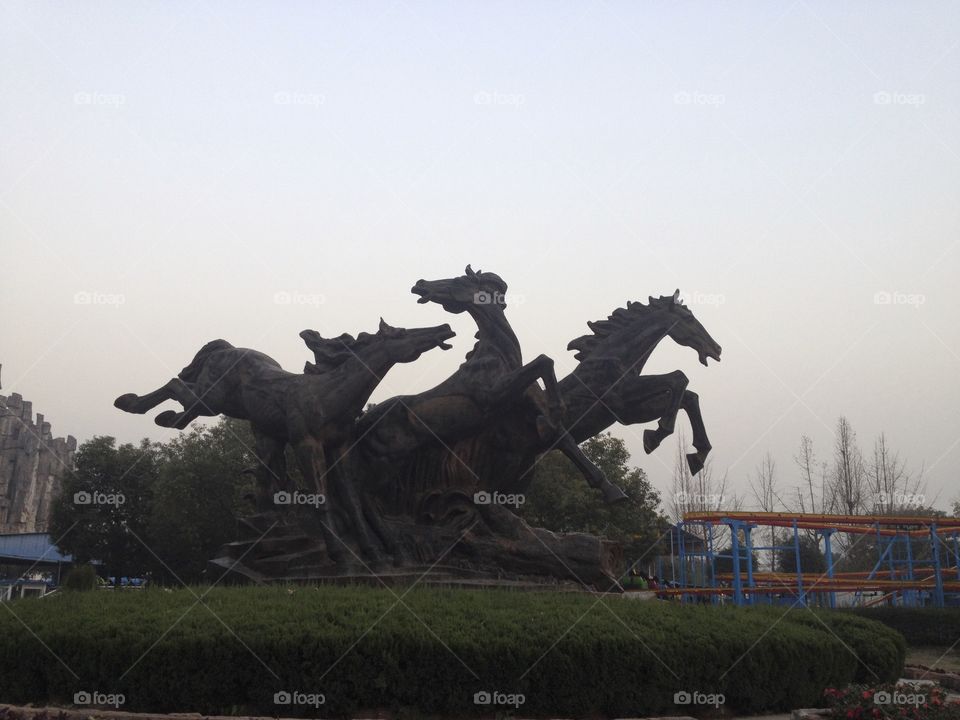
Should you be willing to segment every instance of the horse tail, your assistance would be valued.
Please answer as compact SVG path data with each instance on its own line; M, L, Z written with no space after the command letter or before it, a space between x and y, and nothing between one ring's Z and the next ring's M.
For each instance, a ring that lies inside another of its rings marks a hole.
M180 372L178 377L185 382L196 382L203 367L206 361L211 354L217 351L234 348L232 344L222 339L218 339L207 343L199 350L190 363Z

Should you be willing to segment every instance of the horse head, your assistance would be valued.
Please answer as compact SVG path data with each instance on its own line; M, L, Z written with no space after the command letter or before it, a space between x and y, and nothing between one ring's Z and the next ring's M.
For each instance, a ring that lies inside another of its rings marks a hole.
M461 313L475 306L494 306L502 309L506 307L505 298L507 284L501 277L492 272L473 271L470 265L466 266L465 275L454 278L431 281L420 279L410 291L420 296L418 302L422 304L430 302L439 303L447 312Z
M700 362L706 367L708 357L719 363L722 348L709 334L699 321L695 317L690 308L681 302L679 289L671 296L661 296L657 299L648 297L648 306L658 309L671 319L665 331L677 344L694 349L698 354Z
M407 363L415 361L424 353L436 347L446 350L452 348L446 341L457 335L448 324L437 326L407 329L390 326L381 318L377 334L370 335L362 333L357 337L360 343L377 343L386 353L390 361L397 363Z
M602 358L616 358L639 373L650 353L663 338L669 336L680 345L690 347L696 351L702 364L707 365L707 359L720 360L721 346L713 339L687 306L680 301L678 289L672 296L649 297L647 305L637 302L628 302L625 308L618 308L605 320L587 323L592 333L569 342L568 349L576 351L576 359L580 361Z
M384 351L390 363L406 363L415 361L425 352L436 347L446 350L452 347L445 342L456 335L447 323L440 326L409 329L391 327L381 318L378 331L374 333L361 332L356 338L346 333L334 338L323 338L316 330L303 330L300 335L314 355L315 363L306 363L304 372L308 374L322 374L335 369L351 358L366 363L372 351Z

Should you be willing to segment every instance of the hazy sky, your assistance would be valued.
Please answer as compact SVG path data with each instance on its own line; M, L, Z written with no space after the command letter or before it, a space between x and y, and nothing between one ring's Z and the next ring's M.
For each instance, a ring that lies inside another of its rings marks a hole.
M929 495L944 509L957 496L960 455L960 202L960 5L954 2L548 2L197 2L0 3L0 218L3 393L20 392L53 423L56 435L169 438L173 433L111 407L117 394L152 390L177 373L206 341L219 337L264 351L294 371L311 357L296 333L310 327L326 335L375 329L378 318L409 327L452 322L455 349L392 370L373 400L426 389L453 371L474 341L468 316L448 316L438 305L418 305L408 290L416 280L458 276L467 264L503 275L516 297L507 311L529 359L547 352L563 376L576 364L565 345L619 305L681 288L697 316L723 347L723 362L704 369L693 351L664 342L647 365L649 373L683 369L701 398L718 472L726 469L739 492L767 449L774 455L784 489L799 482L792 460L803 432L826 460L837 416L848 416L867 451L881 429L915 470L925 462ZM673 443L647 458L636 426L616 429L659 488L668 490Z

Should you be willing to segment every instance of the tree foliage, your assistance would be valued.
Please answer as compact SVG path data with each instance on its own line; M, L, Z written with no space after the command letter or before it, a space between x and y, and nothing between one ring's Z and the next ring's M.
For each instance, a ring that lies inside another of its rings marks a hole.
M77 452L74 470L65 478L62 493L52 510L50 533L60 550L71 555L79 562L101 561L107 575L122 576L141 574L148 565L150 554L147 539L147 520L158 475L160 452L159 446L145 439L137 446L130 444L117 445L113 437L99 436L82 444Z
M827 569L826 559L817 542L808 536L802 534L799 539L800 570L804 573L825 573ZM796 549L792 547L777 551L777 572L792 574L797 572ZM781 543L786 546L791 544L792 537Z
M171 582L196 582L202 579L207 560L236 534L234 519L252 485L252 478L242 472L253 465L252 442L246 423L224 420L212 426L195 429L163 445L142 441L139 446L120 444L110 437L97 437L79 446L74 471L65 479L63 491L53 508L50 532L59 549L81 562L99 561L107 576L151 576Z
M585 532L625 543L625 558L630 563L655 553L654 546L666 521L659 514L660 497L640 468L629 467L630 455L623 440L606 433L582 443L583 451L606 475L610 481L620 486L628 496L628 500L612 505L604 504L599 492L589 487L581 474L566 457L557 451L546 454L536 466L534 477L519 513L529 524L558 532Z
M151 548L155 553L154 572L169 581L197 582L202 579L207 562L221 546L235 538L235 516L245 504L245 496L252 491L253 479L243 471L253 466L256 461L251 450L253 440L247 423L233 420L224 420L215 425L195 429L174 439L163 447L161 465L149 519L148 532Z

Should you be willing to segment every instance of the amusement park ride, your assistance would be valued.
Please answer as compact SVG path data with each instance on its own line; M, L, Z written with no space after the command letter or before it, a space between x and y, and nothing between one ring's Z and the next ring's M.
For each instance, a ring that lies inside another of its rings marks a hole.
M676 587L659 589L659 595L679 597L682 602L723 602L727 597L736 605L783 603L835 607L839 604L926 606L942 607L957 604L960 599L960 518L924 516L801 514L786 513L717 511L686 513L674 537L679 547L672 549L679 562L673 573ZM832 541L837 533L866 540L876 549L876 563L869 572L836 572ZM826 572L805 571L802 565L801 538L805 531L823 540ZM754 552L794 553L796 573L760 572L753 565ZM755 545L758 528L786 528L786 539L781 545ZM730 547L718 552L715 545L721 535ZM717 560L732 568L732 572L717 571ZM691 535L704 540L689 547Z

